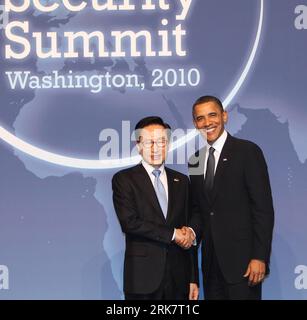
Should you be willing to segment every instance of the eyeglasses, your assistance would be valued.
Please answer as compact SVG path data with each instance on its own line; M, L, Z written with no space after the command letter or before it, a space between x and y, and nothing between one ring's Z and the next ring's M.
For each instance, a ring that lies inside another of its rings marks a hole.
M165 139L159 139L156 141L152 140L148 140L140 141L140 142L144 147L145 148L150 148L155 144L160 148L165 147L168 141Z

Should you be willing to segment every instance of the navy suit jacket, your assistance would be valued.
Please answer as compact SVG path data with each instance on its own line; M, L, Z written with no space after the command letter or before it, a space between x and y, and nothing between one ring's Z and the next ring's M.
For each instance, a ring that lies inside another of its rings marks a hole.
M114 207L122 229L126 236L126 245L124 267L124 292L132 294L149 294L157 290L161 283L164 275L166 262L171 265L172 275L178 290L188 294L190 282L198 283L197 263L193 248L189 250L185 250L176 245L172 240L174 228L180 228L188 225L190 211L189 188L189 177L165 167L168 184L168 211L166 220L163 214L151 181L143 165L140 164L131 168L123 170L114 175L112 182Z
M235 138L228 134L227 138L221 153L215 174L213 190L210 195L205 192L204 178L205 148L201 149L190 159L189 164L193 210L190 226L194 229L197 235L198 241L202 241L202 265L204 280L206 280L211 257L210 249L213 245L220 267L225 278L230 283L237 283L243 280L243 276L251 259L263 260L269 267L274 218L274 214L269 177L265 160L261 149L252 142Z

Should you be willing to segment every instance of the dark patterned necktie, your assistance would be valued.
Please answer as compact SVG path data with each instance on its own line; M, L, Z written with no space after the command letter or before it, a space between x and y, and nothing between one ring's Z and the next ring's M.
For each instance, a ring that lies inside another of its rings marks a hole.
M215 161L214 153L215 149L212 147L210 147L209 151L209 155L208 157L206 170L205 181L205 190L210 193L211 189L212 191L214 180Z

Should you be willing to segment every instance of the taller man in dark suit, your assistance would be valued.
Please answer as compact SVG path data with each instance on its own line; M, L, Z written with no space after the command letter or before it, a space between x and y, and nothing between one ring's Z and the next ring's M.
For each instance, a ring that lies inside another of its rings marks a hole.
M225 131L224 126L227 121L227 113L224 109L220 100L211 96L203 96L196 101L193 106L193 119L195 126L207 141L207 146L197 152L190 160L189 166L193 207L193 216L190 225L197 235L198 243L202 240L202 265L205 299L261 299L261 283L269 270L269 266L274 216L270 184L265 160L261 149L252 142L235 138Z
M131 168L123 170L114 175L112 182L114 206L122 229L126 236L126 246L124 268L124 290L126 299L156 300L169 299L198 299L198 279L196 255L193 254L193 248L189 249L195 238L193 231L187 227L189 219L189 182L188 177L164 166L169 140L169 127L160 117L147 117L138 122L135 128L138 151L143 159L141 163Z

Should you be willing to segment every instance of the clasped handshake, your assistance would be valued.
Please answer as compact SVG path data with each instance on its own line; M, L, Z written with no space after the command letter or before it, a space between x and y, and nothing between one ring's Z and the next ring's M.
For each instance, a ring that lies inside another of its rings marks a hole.
M195 239L195 235L191 228L185 226L180 229L175 229L175 243L184 249L188 249L192 246Z

